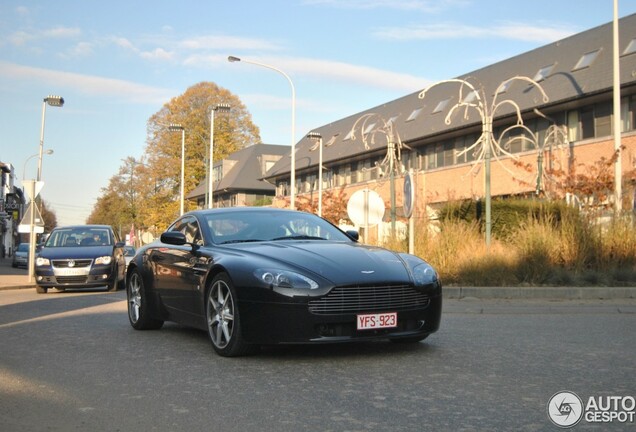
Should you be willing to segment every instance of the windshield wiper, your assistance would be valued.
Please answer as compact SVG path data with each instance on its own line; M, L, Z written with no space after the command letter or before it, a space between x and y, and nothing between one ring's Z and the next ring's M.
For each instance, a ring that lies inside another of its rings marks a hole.
M295 235L293 236L287 236L279 237L272 239L272 241L285 240L327 240L324 238L316 236L302 235Z
M229 244L236 243L255 242L261 242L265 240L257 239L233 239L235 240L230 240L224 241L218 244Z

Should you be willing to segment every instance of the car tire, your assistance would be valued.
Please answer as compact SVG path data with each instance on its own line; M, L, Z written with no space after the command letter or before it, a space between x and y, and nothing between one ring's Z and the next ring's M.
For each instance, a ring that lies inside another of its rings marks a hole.
M114 292L120 289L119 272L119 267L120 266L116 265L115 270L113 274L114 276L114 280L108 285L107 290L110 292Z
M149 303L149 298L141 275L139 271L136 269L131 272L126 285L128 312L129 320L133 328L139 330L152 330L161 328L165 324L163 320L156 319L151 316L151 307Z
M427 334L428 335L410 337L398 338L394 338L390 339L391 342L396 343L417 343L422 341L426 339L429 335Z
M243 338L241 332L241 326L240 313L238 307L238 299L231 280L226 273L220 273L212 280L207 291L206 298L206 305L205 309L208 335L217 354L226 357L232 357L241 356L253 353L257 348L257 346L246 343Z
M48 289L40 286L38 285L36 285L36 292L39 294L46 294Z

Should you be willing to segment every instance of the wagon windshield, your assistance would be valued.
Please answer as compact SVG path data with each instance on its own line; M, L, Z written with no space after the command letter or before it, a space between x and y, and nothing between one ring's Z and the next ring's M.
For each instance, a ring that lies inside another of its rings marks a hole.
M324 219L308 213L275 211L269 212L254 212L239 211L235 212L211 213L205 216L214 243L221 244L264 241L310 240L352 241L347 235Z
M102 246L106 245L111 246L115 243L108 229L98 228L83 228L79 229L75 228L70 228L68 229L59 229L53 231L47 240L45 247L67 247L90 246Z

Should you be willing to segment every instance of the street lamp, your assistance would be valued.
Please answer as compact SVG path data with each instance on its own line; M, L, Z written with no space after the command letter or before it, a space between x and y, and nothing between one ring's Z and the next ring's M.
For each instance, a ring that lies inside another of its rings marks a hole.
M210 117L210 140L209 163L208 186L208 207L209 209L213 208L213 165L214 161L213 157L214 151L214 127L215 113L216 111L223 112L229 112L230 108L229 104L218 104L212 107Z
M317 145L319 150L319 168L318 181L319 185L318 200L318 215L322 217L322 192L323 182L322 178L323 166L323 142L322 135L317 132L311 132L306 135L311 140L318 140L317 144L313 146L310 150L311 151L315 150Z
M228 56L228 62L243 62L256 65L276 71L285 77L288 81L290 85L292 94L292 105L291 112L292 110L291 129L291 166L290 205L291 209L295 209L295 191L296 187L295 182L295 119L295 106L296 102L295 89L294 85L290 77L283 71L275 67L265 64L253 61L246 60L233 56Z
M184 187L185 177L184 173L185 169L185 131L184 127L180 124L169 124L168 130L172 132L181 131L181 169L180 192L180 215L183 215L184 211Z
M459 84L458 102L450 108L445 118L445 124L450 125L455 111L464 108L464 120L468 120L468 109L472 108L477 111L481 120L482 132L477 141L464 150L457 154L459 156L473 150L478 154L477 160L483 160L484 164L485 200L485 240L488 248L491 244L491 159L493 155L497 159L499 153L515 157L500 146L501 134L498 140L494 135L493 128L493 120L498 109L507 105L513 108L517 119L516 126L523 125L521 109L517 103L510 99L498 100L511 83L517 80L531 84L531 89L535 88L541 93L543 103L547 103L549 98L539 83L534 80L524 76L515 76L500 83L496 89L490 104L487 103L486 94L484 87L478 90L470 82L464 79L456 79L444 80L433 84L420 92L418 98L423 99L431 88L444 84L449 83Z
M36 153L27 158L24 164L23 171L23 175L22 180L24 181L26 177L26 166L28 162L29 161L34 158L39 156L41 154L37 153ZM53 149L48 149L44 151L43 154L48 155L50 155L54 153Z
M39 149L39 155L37 177L37 181L41 181L42 173L42 160L44 137L46 107L47 104L54 107L62 107L64 103L63 97L50 95L43 99L42 112L41 131Z

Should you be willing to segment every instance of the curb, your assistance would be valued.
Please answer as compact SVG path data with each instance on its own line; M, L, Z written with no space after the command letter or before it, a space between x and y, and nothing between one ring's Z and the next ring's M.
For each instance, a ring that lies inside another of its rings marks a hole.
M514 299L525 300L532 299L555 300L579 300L636 299L636 287L458 287L453 286L442 288L443 299L463 299L467 298L486 299ZM32 284L17 285L11 286L0 286L0 291L24 289L35 289L36 285Z
M567 300L621 299L636 298L636 287L442 287L443 298L454 299L472 298L485 299L537 299L556 300L560 299Z
M35 289L36 286L34 282L33 284L20 285L10 286L0 286L0 291L10 290L25 289Z

